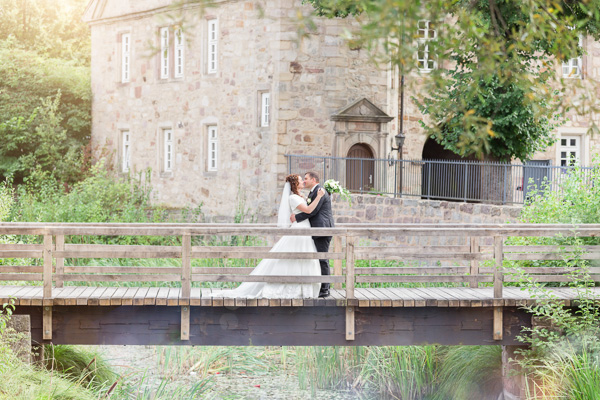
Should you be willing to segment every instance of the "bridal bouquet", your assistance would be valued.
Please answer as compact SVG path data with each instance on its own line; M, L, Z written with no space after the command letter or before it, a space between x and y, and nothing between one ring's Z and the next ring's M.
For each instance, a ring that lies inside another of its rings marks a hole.
M330 180L325 181L323 185L323 186L327 191L329 193L337 193L345 200L351 205L351 201L350 192L345 188L340 185L339 182L332 179L328 179Z

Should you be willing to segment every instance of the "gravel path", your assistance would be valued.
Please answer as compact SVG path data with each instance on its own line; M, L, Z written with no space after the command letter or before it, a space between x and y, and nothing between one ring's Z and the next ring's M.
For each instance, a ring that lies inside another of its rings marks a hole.
M202 399L219 400L232 400L236 399L253 400L304 400L308 399L325 400L369 400L374 399L378 397L347 391L317 390L300 390L297 376L288 371L278 370L280 372L264 374L246 374L242 373L216 374L212 376L211 390ZM169 385L187 388L191 388L198 379L195 373L181 373L175 376L162 376L157 348L152 346L99 346L98 350L103 353L105 358L115 369L119 374L136 379L145 375L144 385L156 389L164 379L169 379Z

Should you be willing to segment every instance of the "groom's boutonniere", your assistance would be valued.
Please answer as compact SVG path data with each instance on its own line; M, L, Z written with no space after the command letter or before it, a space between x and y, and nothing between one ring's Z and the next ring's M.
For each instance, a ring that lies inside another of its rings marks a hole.
M310 204L312 201L313 200L309 197L307 200L307 205L311 205Z

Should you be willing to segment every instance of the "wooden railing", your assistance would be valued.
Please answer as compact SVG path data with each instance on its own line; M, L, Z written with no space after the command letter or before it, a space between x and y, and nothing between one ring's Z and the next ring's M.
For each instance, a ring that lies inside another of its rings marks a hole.
M353 338L353 307L360 306L354 292L358 284L451 283L475 288L484 285L492 285L497 316L494 337L501 337L501 309L504 283L517 280L503 268L503 260L562 260L575 250L579 259L600 259L600 246L585 246L581 249L554 245L505 245L506 237L595 237L600 235L600 225L564 225L542 224L491 225L397 224L360 225L346 224L335 228L283 229L266 224L81 224L47 223L0 223L0 235L14 235L28 237L35 244L17 243L0 244L0 258L38 260L27 265L0 265L0 281L36 282L43 285L43 306L52 307L53 288L63 286L65 282L86 282L90 285L101 283L119 284L125 282L176 282L181 285L181 298L189 300L192 287L208 282L283 282L305 283L330 282L338 289L345 289L349 338ZM327 277L315 276L251 276L252 267L234 267L192 266L193 259L267 259L333 259L333 275ZM197 238L245 236L274 239L283 235L304 236L333 236L332 249L327 253L270 252L270 246L225 246L201 245ZM71 242L87 237L134 236L169 237L181 245L135 245L75 244ZM181 265L155 267L143 266L93 266L79 260L98 259L181 259ZM565 282L578 267L528 267L527 272L540 282ZM383 260L404 262L394 266L356 266L356 260ZM589 271L593 280L600 280L600 267L591 267Z

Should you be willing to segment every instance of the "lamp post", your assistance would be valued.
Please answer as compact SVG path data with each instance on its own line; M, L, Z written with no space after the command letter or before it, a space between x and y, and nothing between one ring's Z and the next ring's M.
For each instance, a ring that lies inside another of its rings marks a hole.
M398 161L396 161L400 163L400 171L399 175L400 175L398 182L399 182L399 188L396 188L396 192L400 197L402 196L403 176L403 170L402 151L403 147L406 137L402 130L402 122L400 122L400 130L398 134L394 136L397 147L395 149L392 144L392 151L398 151Z

